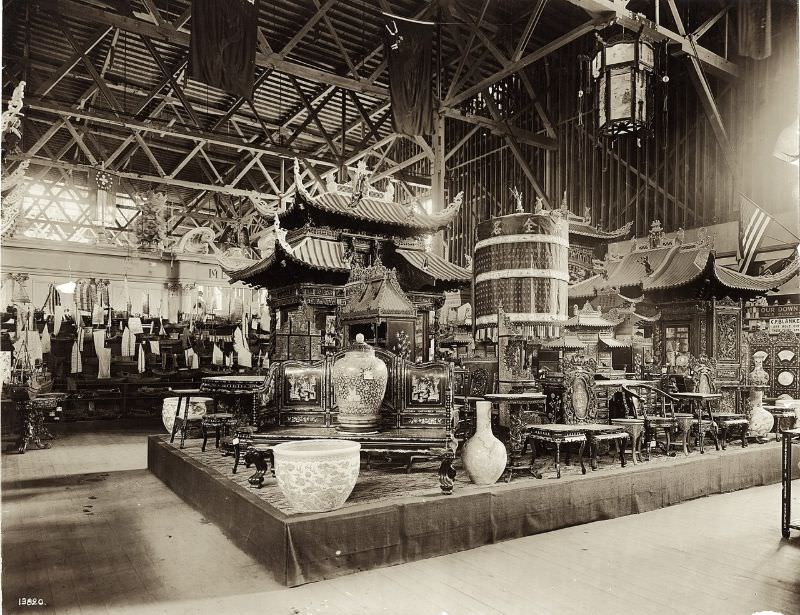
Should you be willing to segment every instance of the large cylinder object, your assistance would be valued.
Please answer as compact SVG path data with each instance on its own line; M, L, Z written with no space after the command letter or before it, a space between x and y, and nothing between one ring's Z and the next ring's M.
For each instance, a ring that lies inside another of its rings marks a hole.
M476 328L492 338L496 338L498 313L500 308L512 324L518 325L522 333L531 337L557 337L561 326L568 318L568 252L569 246L567 213L563 210L547 210L534 213L517 213L490 219L478 225L473 264L475 316Z

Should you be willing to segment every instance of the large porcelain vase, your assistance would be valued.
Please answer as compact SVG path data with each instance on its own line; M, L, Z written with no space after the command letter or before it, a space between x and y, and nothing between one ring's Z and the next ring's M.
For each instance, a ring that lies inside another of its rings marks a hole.
M188 420L201 419L204 415L213 411L214 402L212 398L204 397L194 397L190 399L188 411ZM171 434L175 419L175 415L177 407L178 397L168 397L163 399L162 412L162 421L167 432ZM181 401L181 418L184 418L186 400Z
M465 470L473 483L480 485L487 485L495 483L506 469L507 457L506 449L502 442L493 435L491 429L491 403L486 401L476 402L477 426L475 434L465 443L462 453L462 462Z
M324 512L340 508L350 495L357 481L360 465L360 443L345 440L331 439L320 439L282 443L273 448L275 474L278 485L291 507L298 512Z
M752 385L749 393L748 406L749 434L760 439L765 439L772 429L775 420L772 414L763 408L763 392L767 385L769 378L768 374L763 368L763 357L754 356L755 367L750 374L750 381Z
M380 410L388 379L388 371L384 362L376 356L373 348L364 342L364 336L358 333L355 344L334 364L332 371L332 380L335 397L338 405L338 429L343 432L362 433L377 432L380 426Z

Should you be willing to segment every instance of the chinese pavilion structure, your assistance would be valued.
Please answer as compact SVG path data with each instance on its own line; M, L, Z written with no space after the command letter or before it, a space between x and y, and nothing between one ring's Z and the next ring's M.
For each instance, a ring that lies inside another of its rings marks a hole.
M366 276L374 278L375 272L385 272L387 288L394 294L398 291L405 296L396 302L412 305L415 322L415 346L410 354L423 360L429 360L429 342L433 335L434 323L429 321L429 314L443 305L445 291L469 287L472 273L431 251L432 237L450 224L457 214L462 200L461 193L441 212L427 213L417 202L400 203L394 202L394 187L390 181L382 192L369 185L369 174L362 160L350 184L340 184L329 178L323 193L312 196L301 181L299 163L295 161L295 199L286 209L275 214L275 248L251 266L227 272L232 282L239 281L251 286L268 289L272 317L282 323L287 321L290 314L302 310L311 316L317 329L324 331L330 318L353 303L345 287L359 283ZM362 301L357 307L365 314L371 311ZM375 293L376 300L386 301L387 293ZM384 306L375 305L375 313L380 314ZM369 279L371 286L381 286L373 279Z
M636 311L643 305L657 306L661 316L653 327L653 353L655 362L671 370L685 365L690 357L704 354L715 359L723 394L723 406L735 406L734 393L729 390L727 396L724 383L738 383L750 367L750 357L743 352L742 321L744 301L777 289L799 274L800 262L796 257L779 271L766 275L753 276L738 272L717 262L713 246L713 237L701 232L695 242L685 242L681 231L672 239L666 239L659 221L654 221L647 240L635 243L632 250L621 258L607 259L603 271L571 286L568 291L571 304L588 301L608 309L625 307L637 302Z

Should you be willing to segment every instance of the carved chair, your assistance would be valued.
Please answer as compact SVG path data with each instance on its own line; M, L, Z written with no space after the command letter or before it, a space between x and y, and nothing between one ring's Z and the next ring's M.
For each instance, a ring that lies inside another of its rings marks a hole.
M588 359L580 355L575 355L567 362L565 372L564 409L565 423L576 426L585 432L590 449L593 470L597 469L597 461L599 442L613 441L617 445L620 457L621 465L625 466L624 449L624 442L629 436L623 426L598 423L596 420L598 407L594 384L595 380L596 362L592 359Z
M710 400L704 403L708 412L708 423L703 416L703 407L701 403L695 423L698 438L705 438L706 432L711 434L719 451L719 441L721 438L723 450L727 447L729 433L733 431L738 432L743 447L747 447L747 433L750 422L743 415L731 412L724 412L719 410L717 401ZM702 353L699 357L693 357L690 361L690 370L696 382L696 392L701 393L717 393L716 361Z
M480 361L465 362L465 373L463 377L463 385L460 390L455 393L455 402L459 405L457 438L462 442L474 434L476 427L476 402L484 399L484 395L495 392L495 375L486 365L481 365ZM487 363L496 364L496 361L483 361ZM493 429L495 421L493 416Z
M626 399L626 403L635 418L640 416L644 419L645 427L644 439L646 443L647 454L649 459L650 442L654 442L668 457L677 454L671 450L673 445L672 438L675 432L683 436L682 441L674 444L682 446L684 453L688 456L688 435L692 427L693 415L676 413L675 408L680 406L680 400L659 388L648 384L638 384L636 392L626 386L622 387ZM659 432L663 432L664 440L659 442Z
M613 440L619 444L629 436L622 427L596 423L597 403L594 387L594 376L596 365L593 360L577 355L572 357L565 363L562 402L565 424L552 423L528 426L528 436L525 443L525 450L530 442L533 453L530 469L537 478L541 478L541 472L534 470L537 453L536 444L544 442L554 445L554 458L557 475L560 479L560 447L565 444L580 444L579 455L582 472L586 472L583 460L583 452L588 442L592 456L592 469L597 469L597 450L599 442ZM623 452L625 448L620 448L620 460L624 467L625 463Z

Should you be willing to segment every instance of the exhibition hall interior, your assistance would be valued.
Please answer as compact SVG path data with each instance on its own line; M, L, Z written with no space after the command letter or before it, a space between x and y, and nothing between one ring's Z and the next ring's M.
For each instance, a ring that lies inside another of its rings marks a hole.
M800 615L800 172L798 1L794 0L3 0L0 300L2 612L323 615L530 615L655 613Z

